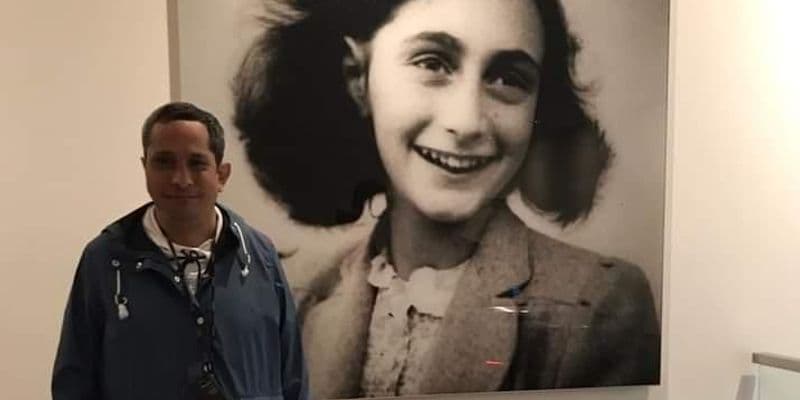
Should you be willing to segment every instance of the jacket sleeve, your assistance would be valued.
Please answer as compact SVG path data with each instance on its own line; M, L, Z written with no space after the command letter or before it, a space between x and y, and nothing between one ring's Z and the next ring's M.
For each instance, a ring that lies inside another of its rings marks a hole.
M608 266L608 291L597 306L589 328L585 366L590 368L582 368L583 374L576 383L581 386L639 385L658 384L660 365L660 336L654 301L647 279L637 266L618 261Z
M84 252L76 271L63 320L60 340L55 360L51 384L52 396L54 400L85 400L100 399L100 366L102 319L102 314L99 310L101 305L93 300L97 294L92 292L93 288L89 274L86 251Z
M282 267L276 252L273 249L273 255L283 290L279 295L284 296L282 304L284 320L281 326L282 379L283 395L283 400L305 400L309 399L308 386L308 376L302 348L302 340L295 305Z

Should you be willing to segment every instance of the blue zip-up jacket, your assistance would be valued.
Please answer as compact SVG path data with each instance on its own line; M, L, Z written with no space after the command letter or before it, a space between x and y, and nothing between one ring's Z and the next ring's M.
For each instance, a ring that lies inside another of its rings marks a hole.
M149 204L136 210L107 227L85 248L78 266L64 317L60 341L53 372L52 391L54 400L197 399L197 381L201 375L213 377L225 398L248 400L304 400L308 398L307 377L294 305L274 246L264 235L247 225L238 215L223 207L224 225L214 249L213 276L200 283L194 301L187 292L180 273L174 271L167 258L145 234L141 219Z

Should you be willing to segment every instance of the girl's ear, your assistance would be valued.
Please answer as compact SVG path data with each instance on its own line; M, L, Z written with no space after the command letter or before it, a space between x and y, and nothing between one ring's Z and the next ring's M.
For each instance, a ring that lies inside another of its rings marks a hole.
M367 45L348 36L344 36L344 40L349 50L345 55L342 62L342 70L348 92L359 108L363 116L368 116L370 111L367 93L367 70L368 66L367 57Z

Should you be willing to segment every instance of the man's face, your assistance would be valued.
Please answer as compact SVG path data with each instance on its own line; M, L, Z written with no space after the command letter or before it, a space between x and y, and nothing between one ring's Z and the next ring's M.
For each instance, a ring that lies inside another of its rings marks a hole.
M209 135L205 126L201 122L179 120L163 123L156 123L152 128L149 145L142 160L146 177L147 189L160 215L172 220L190 221L212 215L215 202L230 174L230 164L224 163L218 165L210 148Z

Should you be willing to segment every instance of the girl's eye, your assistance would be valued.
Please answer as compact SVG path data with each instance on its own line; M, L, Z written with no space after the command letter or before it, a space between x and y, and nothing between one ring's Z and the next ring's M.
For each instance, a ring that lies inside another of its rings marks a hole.
M438 75L445 74L449 74L453 69L451 65L446 58L439 54L429 53L424 53L412 59L410 63L414 66L425 71L424 72Z
M517 103L522 101L533 95L536 90L537 86L535 79L519 71L507 70L493 74L487 79L489 88L502 101L510 103Z
M414 65L427 70L434 72L446 72L446 65L440 60L436 58L432 57L428 57L414 62Z
M508 74L504 76L497 76L492 84L504 86L509 86L522 89L526 89L530 86L526 81L516 74Z
M535 84L534 79L521 72L512 70L508 70L506 71L498 71L489 78L490 84L497 86L505 86L517 88L528 91L532 90Z

